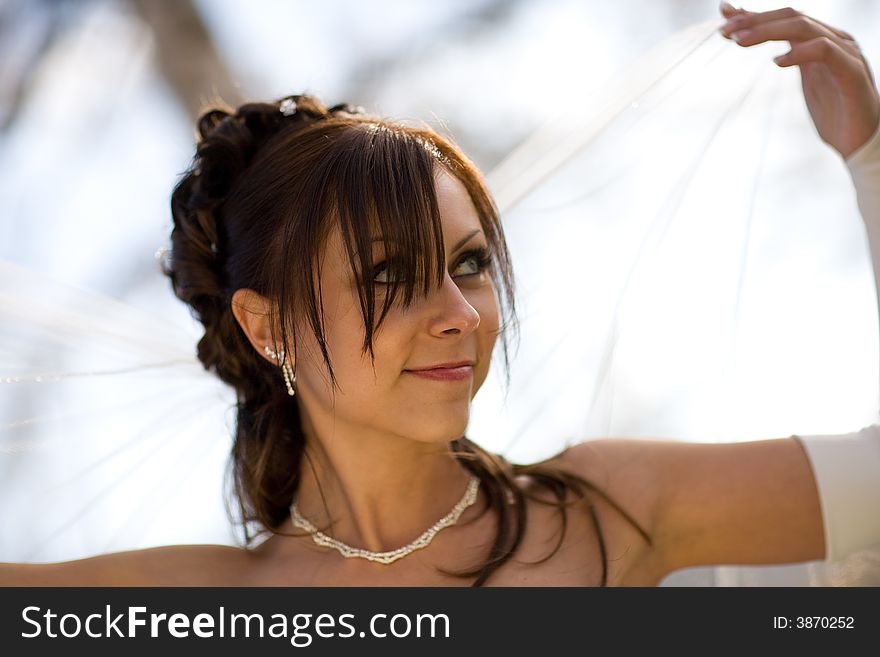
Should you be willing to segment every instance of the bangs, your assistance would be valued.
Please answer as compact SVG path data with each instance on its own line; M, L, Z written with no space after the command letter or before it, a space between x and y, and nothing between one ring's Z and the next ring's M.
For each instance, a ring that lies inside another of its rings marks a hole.
M275 142L261 157L278 160L274 167L258 167L264 179L260 182L276 191L254 214L273 226L272 217L290 217L279 227L271 254L255 264L271 282L263 292L277 301L282 342L297 351L296 326L303 321L316 338L334 388L336 381L326 344L320 271L323 250L335 222L339 227L342 247L355 285L364 327L362 351L374 361L373 338L393 306L406 308L442 285L445 274L445 246L435 184L439 173L445 171L464 184L478 214L494 262L489 269L501 309L505 370L509 362L507 327L517 333L512 270L497 210L476 168L452 143L432 130L387 123L379 119L351 118L322 120ZM387 283L377 283L378 265L392 276Z
M405 308L443 283L445 263L445 248L435 186L435 175L443 157L432 143L415 134L390 130L378 124L366 123L345 134L328 172L336 187L328 196L330 215L337 217L350 268L354 273L365 330L364 352L372 353L372 339L390 309L396 304ZM390 283L378 284L373 281L378 273L375 265L380 264L393 276ZM381 245L381 255L374 264L374 250ZM377 313L376 301L382 301Z

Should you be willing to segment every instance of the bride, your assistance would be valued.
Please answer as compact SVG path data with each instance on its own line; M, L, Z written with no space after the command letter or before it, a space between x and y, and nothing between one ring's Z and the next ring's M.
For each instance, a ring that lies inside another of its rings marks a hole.
M1 564L0 583L8 585L400 585L595 586L655 585L672 571L695 565L792 563L821 559L830 554L829 527L842 536L841 518L828 516L815 459L825 446L796 438L718 445L616 439L582 442L539 464L513 465L466 438L471 401L486 378L497 338L505 349L516 328L511 265L496 208L478 171L454 145L433 131L388 122L344 105L327 108L314 97L303 95L203 114L195 163L174 190L172 248L164 266L174 290L205 326L197 351L203 365L236 390L238 402L233 460L235 487L249 545L244 549L222 546L167 546L53 564ZM792 44L777 65L800 67L808 107L821 138L848 160L877 261L879 257L880 102L866 61L849 35L791 10L751 13L726 7L723 34L745 47L779 39ZM880 440L868 429L858 434L862 441Z

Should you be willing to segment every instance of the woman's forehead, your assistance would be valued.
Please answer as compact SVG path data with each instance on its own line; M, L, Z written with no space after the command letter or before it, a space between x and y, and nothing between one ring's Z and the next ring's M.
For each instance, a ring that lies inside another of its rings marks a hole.
M449 249L467 235L483 232L479 215L464 184L441 167L434 175L436 197L445 246ZM331 221L327 239L327 255L335 259L339 258L347 262L347 253L342 235L341 221L337 217ZM386 236L382 228L382 221L372 213L369 218L368 241L372 254L382 250L386 241L393 246L396 240L393 236ZM352 239L353 247L356 239ZM427 222L429 218L422 219Z
M470 232L481 227L480 217L465 186L459 179L440 168L435 175L435 187L438 205L445 234L455 231L459 232Z

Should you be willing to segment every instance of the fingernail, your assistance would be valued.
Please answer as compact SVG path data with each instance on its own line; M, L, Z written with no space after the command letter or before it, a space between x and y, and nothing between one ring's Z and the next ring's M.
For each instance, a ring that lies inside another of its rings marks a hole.
M737 29L741 25L743 21L738 17L729 20L722 26L721 30L725 35L729 35Z
M736 42L739 43L751 37L753 33L749 30L741 30L731 34L731 38Z

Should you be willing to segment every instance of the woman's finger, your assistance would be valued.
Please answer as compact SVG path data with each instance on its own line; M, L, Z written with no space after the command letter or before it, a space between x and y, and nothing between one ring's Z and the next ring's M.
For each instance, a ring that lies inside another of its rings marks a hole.
M853 77L863 75L863 67L860 60L849 53L834 40L824 35L810 40L793 44L791 50L787 53L775 58L774 61L781 67L790 67L812 62L820 62L826 64L831 71L842 76Z
M751 46L770 41L788 41L793 43L812 40L819 37L826 37L836 42L843 48L844 40L833 32L822 25L805 16L796 16L757 24L747 28L739 28L730 33L730 37L741 46ZM853 42L848 42L848 47L852 47Z
M840 39L854 41L853 37L848 33L816 19L805 15L798 11L791 8L785 8L777 10L757 13L745 12L727 16L730 20L721 28L726 37L735 32L775 21L795 19L805 19L823 28Z
M811 17L811 20L820 25L834 34L839 38L845 41L855 42L854 37L849 33L843 30L841 30L819 20Z
M724 17L729 19L735 16L748 14L752 13L740 8L737 8L727 2L722 2L720 5L720 11Z

